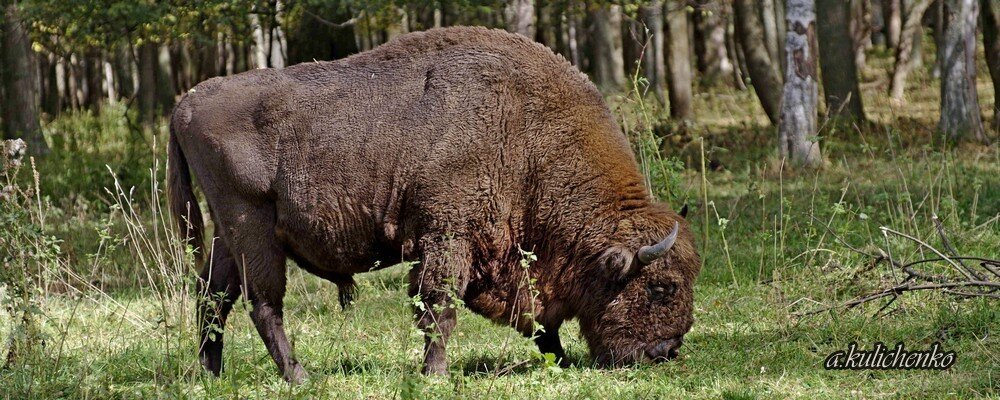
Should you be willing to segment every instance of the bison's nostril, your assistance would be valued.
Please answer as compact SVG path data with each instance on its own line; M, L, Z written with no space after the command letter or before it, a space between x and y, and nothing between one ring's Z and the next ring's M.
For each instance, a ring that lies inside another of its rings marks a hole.
M674 338L661 342L647 350L647 354L654 362L660 362L672 359L678 357L678 350L682 344L682 340L679 338Z

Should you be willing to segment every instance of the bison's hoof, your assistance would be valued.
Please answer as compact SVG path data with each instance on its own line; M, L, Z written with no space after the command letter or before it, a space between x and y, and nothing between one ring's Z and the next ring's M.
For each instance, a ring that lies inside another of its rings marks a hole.
M305 370L300 364L294 364L290 369L285 372L284 377L285 380L292 384L301 384L308 380L309 375Z
M444 363L436 364L426 364L423 369L422 373L427 376L437 376L446 377L450 374L447 369L447 365Z

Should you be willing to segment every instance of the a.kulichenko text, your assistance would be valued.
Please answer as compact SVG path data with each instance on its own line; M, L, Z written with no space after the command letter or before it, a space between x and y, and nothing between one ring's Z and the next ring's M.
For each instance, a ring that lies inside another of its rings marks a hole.
M930 350L918 350L908 351L902 342L896 344L895 348L890 349L880 342L875 343L871 350L858 349L857 343L851 342L847 349L834 352L827 357L824 363L824 368L830 370L840 370L844 369L857 370L920 369L945 370L951 367L957 359L954 351L942 351L938 342L932 343Z

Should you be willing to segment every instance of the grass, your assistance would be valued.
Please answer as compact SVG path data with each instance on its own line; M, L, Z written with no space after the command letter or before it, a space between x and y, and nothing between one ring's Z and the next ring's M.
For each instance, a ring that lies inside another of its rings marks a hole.
M0 295L0 337L25 344L10 367L0 371L0 398L136 398L161 397L258 398L423 398L428 397L539 398L963 398L1000 396L1000 312L995 299L957 299L937 292L907 293L879 314L880 303L800 317L795 314L842 302L897 282L897 272L850 249L887 250L903 262L928 257L930 252L896 236L883 237L881 225L912 234L939 246L930 216L940 216L961 254L1000 257L1000 155L996 147L965 145L953 149L934 143L935 84L926 75L916 74L909 107L897 107L884 100L883 70L866 71L865 97L873 124L857 127L827 125L821 141L829 164L820 171L792 171L773 162L774 132L763 127L753 94L718 88L697 97L700 121L682 133L665 137L667 153L650 152L646 134L654 129L656 111L636 112L635 99L617 99L657 193L693 207L688 220L709 239L703 245L704 269L696 287L695 322L678 361L610 370L590 367L586 347L574 322L562 330L562 339L577 366L561 369L543 360L528 339L462 309L449 350L451 377L427 378L418 375L422 335L413 327L404 269L399 266L359 276L360 293L353 309L340 311L335 287L292 267L285 323L298 357L313 377L303 386L290 386L280 379L241 303L234 312L226 331L225 373L217 380L201 372L196 353L193 271L184 263L188 256L171 241L158 206L163 160L162 132L139 141L116 107L100 117L73 114L45 126L55 155L37 162L38 185L27 166L15 181L27 190L17 202L2 202L1 215L11 226L3 231L4 272ZM824 371L824 357L855 342L867 349L876 341L926 350L934 341L957 354L957 362L948 371ZM700 175L701 139L705 138L706 176ZM981 86L981 99L992 99L989 87ZM29 329L20 321L23 314L33 321Z

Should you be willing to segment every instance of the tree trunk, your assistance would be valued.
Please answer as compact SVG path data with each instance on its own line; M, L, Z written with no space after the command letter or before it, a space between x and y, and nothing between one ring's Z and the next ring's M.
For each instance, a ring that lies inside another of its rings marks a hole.
M253 54L254 68L268 68L268 61L267 48L270 41L265 34L265 28L262 26L260 17L255 13L250 13L250 23L253 34Z
M116 87L115 75L114 70L109 58L106 56L102 61L104 87L103 89L110 104L116 104L118 99L118 95Z
M742 91L747 89L745 77L749 76L744 55L741 48L737 42L734 21L730 17L726 22L726 39L725 37L727 51L733 66L733 78L736 88Z
M911 69L918 69L922 68L924 64L923 59L923 45L924 33L923 24L921 23L913 32L913 36L908 40L911 40L912 46L910 58ZM907 2L912 2L916 0L907 0Z
M41 80L41 96L42 112L46 114L49 118L53 118L60 113L61 109L59 83L59 75L57 70L58 58L54 55L50 54L47 56L38 58L41 65L40 69L44 74Z
M83 64L85 89L84 91L85 107L97 114L100 110L102 101L104 97L102 75L103 77L103 69L99 51L95 49L91 49L86 52L83 59Z
M646 36L645 29L640 19L632 18L628 18L622 22L623 56L625 73L627 79L633 78L636 74L640 66L642 60L640 59L643 52L643 47L646 40Z
M165 44L158 46L156 76L157 86L156 90L157 102L157 108L160 115L169 115L173 109L176 96L176 93L172 78L171 69L171 61L169 49Z
M593 52L592 59L592 69L596 85L604 92L620 90L625 85L624 63L622 49L623 44L621 34L621 18L620 5L604 5L594 8L591 12L592 45L590 47Z
M769 56L771 60L780 60L778 32L775 7L775 0L760 0L760 11L764 37L764 42ZM780 68L777 72L780 74Z
M1000 132L1000 103L997 99L1000 95L1000 2L993 0L981 0L982 14L982 27L985 51L988 68L992 79L994 92L994 106L993 129Z
M275 13L271 16L270 23L270 41L268 45L269 66L273 68L284 68L287 64L287 41L281 23L284 18L284 7L281 1L279 0L274 2L275 8Z
M684 3L674 0L667 2L666 10L667 52L668 91L671 118L679 120L688 120L693 118L692 99L692 80L687 11Z
M66 85L70 108L73 110L78 110L81 108L82 98L82 91L80 88L79 69L80 71L78 60L76 54L71 54L67 61Z
M786 63L785 45L787 38L786 5L783 0L776 0L775 6L777 26L778 52L778 76L783 76L787 66Z
M906 17L900 36L900 40L896 50L896 58L890 86L890 96L892 100L899 102L903 100L906 79L911 69L915 65L912 59L917 41L921 39L921 22L925 11L931 4L933 0L908 0L905 7Z
M813 139L817 132L817 113L818 91L816 75L817 50L812 46L815 42L815 21L816 17L813 0L788 0L787 17L789 28L786 41L786 50L788 67L784 87L779 137L780 155L782 159L789 159L793 165L815 167L821 165L822 161L819 144Z
M409 19L406 9L401 7L394 7L389 11L396 16L394 17L385 28L386 34L386 42L410 32Z
M48 153L48 149L41 131L39 117L39 93L40 89L38 67L36 55L32 49L27 27L20 18L20 13L17 5L11 3L5 7L3 22L3 47L0 51L4 67L1 82L4 89L2 124L3 137L8 139L23 138L29 146L29 151L38 154Z
M534 40L536 31L535 22L535 7L534 0L506 0L506 5L504 12L506 27L509 32L517 33Z
M856 69L859 73L863 72L866 65L866 50L872 46L871 37L871 16L868 9L868 0L851 0L851 12L850 27L855 58L855 63Z
M537 19L538 19L538 27L536 30L535 40L547 46L554 52L559 54L560 50L559 30L560 28L560 14L550 0L539 7Z
M116 89L117 94L122 98L127 99L131 97L135 94L135 86L133 85L132 66L132 57L128 54L127 49L116 49L113 58L114 60L113 65L115 77Z
M896 49L900 41L901 36L902 20L901 0L884 0L882 8L883 12L885 31L887 42L887 47L891 49Z
M138 49L138 69L139 83L137 93L137 100L139 111L140 119L145 127L151 128L155 122L156 116L157 71L158 53L158 46L154 43L146 43L142 44Z
M870 1L862 0L867 2L868 8L870 15L870 25L871 41L874 46L887 46L887 41L886 28L885 23L886 19L884 13L884 4L882 0L872 0Z
M643 57L643 64L644 74L658 101L662 104L666 104L666 96L664 91L666 74L664 54L664 29L663 4L659 1L653 1L639 8L640 17L650 36L647 40L646 47Z
M941 113L938 129L954 141L972 138L982 142L987 142L980 114L975 81L976 77L975 60L976 38L976 27L978 20L979 2L975 0L947 0L945 11L945 31L944 46L942 50Z
M850 3L843 0L816 0L820 62L822 67L822 76L827 112L831 118L846 118L856 121L864 120L862 100L858 82L858 75L854 61L853 46L849 29Z
M730 62L726 40L727 15L722 12L709 12L705 10L696 10L693 17L695 28L694 50L696 58L696 65L702 82L711 83L715 82L722 77L729 77L733 72L733 64Z
M740 42L754 90L764 110L772 124L779 124L782 96L781 90L782 82L773 63L777 60L773 60L769 57L764 40L764 35L755 0L734 0L734 7L736 18L736 35Z
M573 65L582 70L586 69L582 64L582 59L580 52L578 37L580 28L580 17L575 13L567 12L564 16L566 22L565 41L569 55L568 59L570 60Z
M940 78L942 73L942 53L945 47L945 32L946 28L945 17L945 0L936 0L932 9L934 12L933 24L934 22L934 39L937 51L936 50L934 67L932 75L935 79Z

